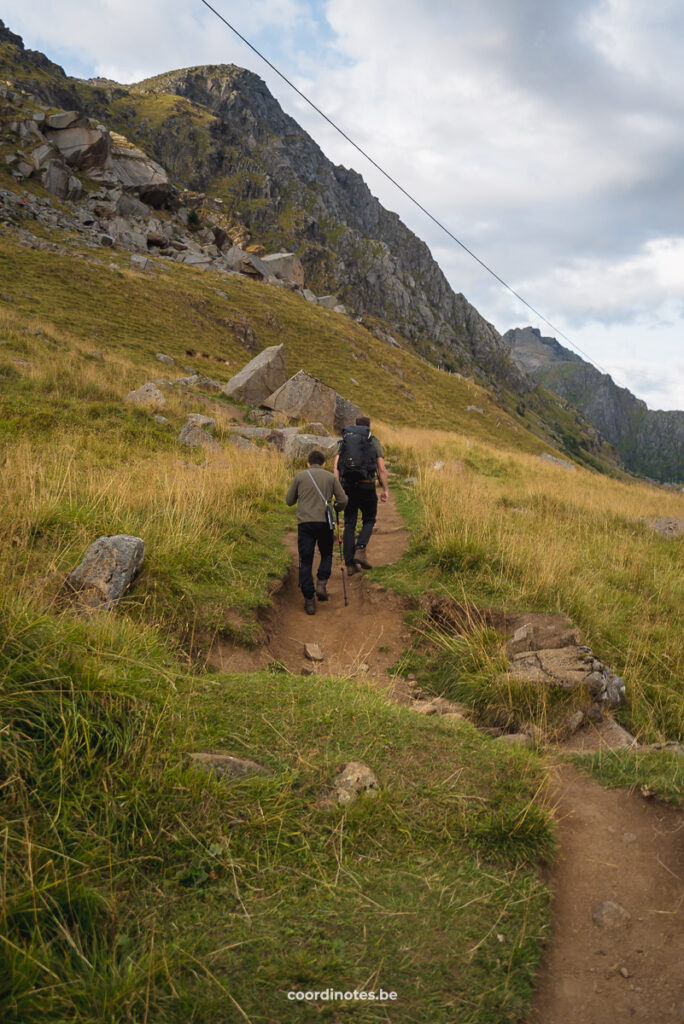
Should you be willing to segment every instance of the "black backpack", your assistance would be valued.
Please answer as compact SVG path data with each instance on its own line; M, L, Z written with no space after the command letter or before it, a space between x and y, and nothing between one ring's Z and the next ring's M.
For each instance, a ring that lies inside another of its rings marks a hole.
M344 429L342 433L342 440L338 460L338 471L343 482L350 484L373 481L376 473L377 463L376 450L371 438L370 427L354 425Z

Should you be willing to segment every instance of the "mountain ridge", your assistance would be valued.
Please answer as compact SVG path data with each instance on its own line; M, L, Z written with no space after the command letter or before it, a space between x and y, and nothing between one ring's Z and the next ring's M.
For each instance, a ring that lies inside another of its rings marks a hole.
M628 470L664 482L684 481L684 412L676 410L650 410L644 401L636 397L627 389L618 386L609 375L602 372L551 337L543 337L537 328L528 327L511 329L502 338L509 346L514 361L541 384L567 400L585 416L616 449Z

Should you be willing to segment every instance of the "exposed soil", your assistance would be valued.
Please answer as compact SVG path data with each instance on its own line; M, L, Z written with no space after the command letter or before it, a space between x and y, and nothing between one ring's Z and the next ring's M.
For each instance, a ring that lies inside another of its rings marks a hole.
M547 877L554 895L552 934L538 978L538 987L528 1024L606 1024L613 1021L666 1024L684 1021L684 968L683 943L684 817L681 812L630 792L606 789L567 764L554 769L560 855ZM262 619L263 643L250 652L223 641L210 653L209 662L224 671L251 671L278 661L292 672L315 671L322 675L339 675L375 685L403 704L412 700L406 683L387 671L399 658L410 637L404 617L408 602L383 590L363 573L346 579L348 604L345 608L338 552L335 559L327 603L319 602L316 616L306 616L297 583L296 534L286 541L294 559L289 574L274 599L274 608ZM388 503L379 507L378 522L367 552L371 563L378 566L399 560L409 539L391 495ZM490 625L507 633L532 619L529 615L490 620L492 614L464 606L456 615L460 625L466 622ZM596 924L592 915L605 903L615 904L629 915L616 924ZM601 747L600 729L578 733L575 749ZM305 658L304 644L313 642L321 647L324 661L315 664ZM436 621L447 611L436 606L429 609ZM559 616L558 629L568 621Z
M409 699L404 679L395 679L386 670L396 662L410 637L404 618L407 601L385 591L363 572L345 579L348 603L345 607L339 548L336 540L332 575L328 587L329 601L317 603L316 616L305 615L303 598L298 588L298 570L296 536L294 532L286 538L286 544L293 556L293 562L282 587L274 597L274 606L261 620L263 632L262 644L250 652L227 642L219 643L209 656L209 663L225 671L246 671L262 669L269 663L280 662L290 671L298 673L304 668L322 675L335 675L373 683L403 702ZM373 565L379 566L399 560L408 543L408 532L399 516L391 494L389 502L379 505L377 523L366 554ZM317 643L323 652L323 661L317 664L307 660L304 649L306 643Z
M552 934L538 978L538 987L528 1024L602 1024L635 1020L641 1024L680 1024L684 1017L683 897L684 893L684 824L681 812L626 791L606 789L566 764L555 768L555 793L560 853L548 879L554 894ZM630 915L622 923L598 925L591 915L606 901L617 905Z

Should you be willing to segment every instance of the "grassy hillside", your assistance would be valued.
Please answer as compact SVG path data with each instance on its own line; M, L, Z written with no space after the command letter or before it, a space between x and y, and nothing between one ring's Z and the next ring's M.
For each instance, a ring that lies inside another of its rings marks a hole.
M547 766L537 751L501 747L470 726L417 716L350 682L269 671L245 675L213 674L197 658L197 648L218 632L253 640L255 614L288 564L281 538L293 519L281 500L293 468L266 450L246 454L227 446L228 428L240 410L212 392L167 392L166 424L122 400L129 390L152 378L182 375L187 365L223 382L251 357L241 340L249 323L259 347L284 342L290 372L306 368L363 406L379 425L414 538L401 566L381 573L389 584L421 594L430 589L491 607L559 609L573 615L600 656L624 673L630 698L624 719L645 737L672 736L681 707L680 542L665 542L636 521L642 515L683 515L681 494L542 463L543 442L475 385L378 341L351 320L322 310L283 289L160 262L151 274L134 273L121 253L71 248L71 256L22 247L8 228L0 236L0 457L5 485L0 496L0 821L4 867L0 877L0 1015L9 1022L264 1022L311 1017L287 992L334 988L397 991L391 1020L499 1024L523 1020L548 923L548 894L538 872L555 848L546 802ZM64 599L63 578L96 536L121 532L143 536L147 547L143 572L116 612L80 615ZM455 696L483 702L483 669L497 663L497 648L484 636L478 649L451 649L426 669L434 689L456 679ZM380 776L381 795L344 811L320 804L337 766L348 759L367 761ZM227 784L189 767L185 754L213 749L256 759L271 774ZM180 448L176 436L188 412L212 410L224 451L207 457ZM385 1006L319 1004L322 1020L387 1021ZM526 694L493 694L498 705L517 715L542 714ZM176 358L176 367L161 366L157 351Z

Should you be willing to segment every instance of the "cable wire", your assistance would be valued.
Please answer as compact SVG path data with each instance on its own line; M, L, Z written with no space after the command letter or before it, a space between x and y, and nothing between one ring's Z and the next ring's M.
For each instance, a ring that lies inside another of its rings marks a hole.
M218 11L206 0L199 1L222 22L303 100L427 217L521 303L605 375L609 375L606 371L565 334L525 299L498 274L481 259L446 226L426 208L410 193L365 150L358 144L305 94L275 65L244 36Z

